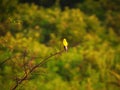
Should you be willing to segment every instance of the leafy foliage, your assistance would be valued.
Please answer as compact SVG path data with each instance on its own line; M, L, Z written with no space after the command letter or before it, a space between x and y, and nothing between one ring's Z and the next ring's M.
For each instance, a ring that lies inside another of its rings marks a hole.
M119 90L120 86L120 60L119 62L120 56L120 37L114 32L114 28L109 28L109 31L102 23L95 14L88 16L79 9L72 9L66 8L63 12L59 7L45 8L31 4L32 5L26 4L18 4L12 1L17 4L10 4L9 9L15 5L15 9L11 12L7 12L9 14L5 17L6 11L1 14L1 19L2 23L0 23L0 64L0 86L2 90L6 90L11 89L16 82L26 73L34 66L50 55L52 55L57 52L63 49L62 39L66 37L69 44L69 48L68 52L66 52L56 55L55 57L49 58L49 62L46 63L42 66L38 68L32 73L30 75L24 82L17 87L17 90L30 90L34 88L34 90L40 90L38 89L45 90L97 90L95 89L102 90ZM1 3L4 7L1 8L7 8L3 5L5 4ZM1 2L5 2L4 0ZM3 20L2 18L5 16Z

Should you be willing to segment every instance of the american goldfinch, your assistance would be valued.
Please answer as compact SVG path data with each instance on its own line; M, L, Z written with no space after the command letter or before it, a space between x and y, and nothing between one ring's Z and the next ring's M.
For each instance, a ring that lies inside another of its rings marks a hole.
M65 51L69 50L68 49L68 43L64 37L63 42L63 43Z

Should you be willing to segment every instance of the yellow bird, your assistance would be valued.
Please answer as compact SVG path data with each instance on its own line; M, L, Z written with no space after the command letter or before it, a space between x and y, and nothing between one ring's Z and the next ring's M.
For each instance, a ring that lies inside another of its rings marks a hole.
M66 39L64 37L63 42L63 43L65 51L69 50L68 49L68 43Z

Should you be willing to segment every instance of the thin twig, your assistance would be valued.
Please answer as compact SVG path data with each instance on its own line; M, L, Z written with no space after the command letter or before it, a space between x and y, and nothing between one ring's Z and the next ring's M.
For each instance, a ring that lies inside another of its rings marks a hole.
M9 57L0 63L0 67L1 66L11 59L12 58L15 56L11 56L13 57Z
M25 74L20 80L16 82L16 84L10 89L12 90L16 90L16 89L23 81L27 80L28 76L37 68L45 64L49 59L50 58L57 55L62 53L63 52L65 51L63 50L60 51L55 53L49 56L44 59L39 63L30 69L30 71L26 73Z
M38 67L39 67L46 63L49 59L50 58L54 56L62 53L63 52L65 51L63 50L60 51L55 53L49 56L44 59L42 60L44 61L42 61L38 64L33 67L30 71L30 73L35 69Z

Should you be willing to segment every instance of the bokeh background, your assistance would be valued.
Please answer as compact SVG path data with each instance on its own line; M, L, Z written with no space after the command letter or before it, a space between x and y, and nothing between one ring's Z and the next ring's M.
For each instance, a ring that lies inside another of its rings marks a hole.
M20 77L24 75L23 64L23 54L25 54L25 58L29 63L29 69L34 65L39 63L43 59L52 54L58 52L63 49L62 38L66 38L69 44L68 51L55 56L56 57L49 58L49 62L48 62L31 74L29 78L17 87L17 90L120 90L120 0L0 0L0 90L9 90L14 85L16 81L16 77ZM34 58L39 57L41 58Z

